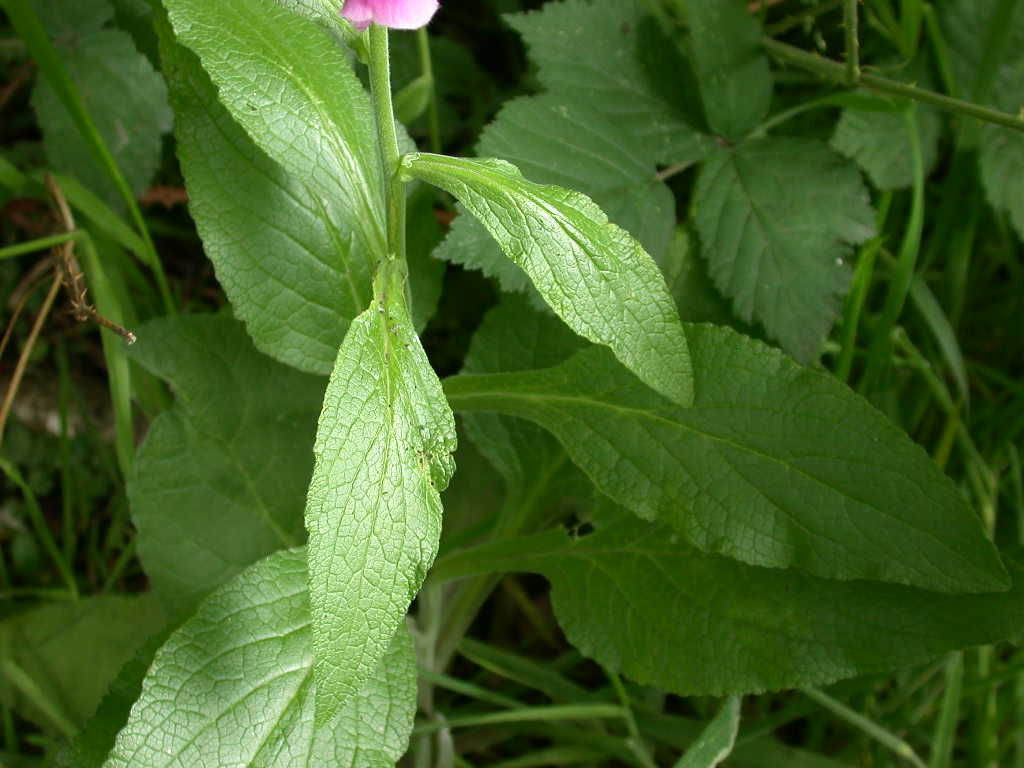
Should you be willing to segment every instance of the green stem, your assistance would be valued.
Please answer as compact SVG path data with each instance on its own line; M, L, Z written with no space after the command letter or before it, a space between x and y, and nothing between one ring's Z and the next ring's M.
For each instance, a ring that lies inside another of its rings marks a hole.
M812 20L818 16L826 14L840 7L847 0L831 0L798 13L786 17L766 28L765 32L770 37L775 37L783 34Z
M429 140L431 151L435 153L440 153L442 148L440 132L437 89L432 66L432 58L429 37L426 27L421 27L417 32L417 39L422 75L430 81L430 95L428 105L428 120Z
M857 84L860 78L858 19L857 0L845 0L844 7L845 47L847 81L851 86Z
M434 732L443 728L456 728L526 722L548 722L566 720L588 720L606 718L621 719L625 717L625 712L621 706L599 703L597 704L581 704L527 707L521 709L450 718L446 721L436 720L415 727L412 733L417 734Z
M929 104L938 108L972 117L1016 130L1024 131L1024 120L1011 114L882 77L862 72L859 81L860 86L885 94L907 98L917 102ZM847 71L844 64L765 37L761 42L767 51L781 62L795 66L841 83L846 81Z
M369 65L371 92L381 151L381 162L387 186L387 244L390 258L405 262L405 191L403 182L397 172L400 158L391 88L388 31L386 27L374 24L369 29Z

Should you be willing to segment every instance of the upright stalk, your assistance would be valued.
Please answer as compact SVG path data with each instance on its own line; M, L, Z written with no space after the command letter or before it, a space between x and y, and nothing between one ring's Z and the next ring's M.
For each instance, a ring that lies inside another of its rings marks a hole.
M386 27L373 24L369 30L369 67L371 91L378 132L382 165L386 186L387 214L387 245L390 258L405 262L405 200L404 187L397 173L400 157L391 91L388 31Z

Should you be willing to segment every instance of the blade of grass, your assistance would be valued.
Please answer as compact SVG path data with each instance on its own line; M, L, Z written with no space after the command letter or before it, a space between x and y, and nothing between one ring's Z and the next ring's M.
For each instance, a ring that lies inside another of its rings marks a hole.
M22 492L35 533L75 600L79 599L78 587L72 570L55 543L42 510L34 493L16 466L6 458L0 457L0 469Z
M58 703L51 700L42 690L33 678L11 659L3 659L2 666L4 675L11 684L42 713L46 716L62 735L69 739L75 736L78 730L64 712Z
M929 768L950 768L958 726L963 683L963 652L956 652L949 655L945 670L945 685L940 713L937 720L933 737Z
M134 454L134 435L131 396L131 371L125 351L125 340L107 328L100 327L101 341L106 365L115 425L115 445L119 466L124 477L129 476ZM92 238L88 237L81 240L82 267L87 276L99 313L115 324L122 325L124 321L124 313L116 292L111 284Z
M582 703L578 704L531 707L524 707L514 710L461 716L418 725L413 730L414 735L434 732L443 728L464 728L527 722L553 722L567 720L624 719L626 715L625 710L617 705L601 703Z
M881 317L874 330L874 337L869 347L866 368L858 388L862 394L869 394L874 388L888 364L891 350L891 334L901 314L913 280L923 230L925 207L925 183L922 151L916 116L916 108L912 107L905 112L906 126L910 142L913 174L912 202L904 236L885 299Z
M919 275L915 275L911 283L910 290L911 302L921 315L932 334L953 377L959 393L959 398L968 408L970 394L964 357L951 322L925 281Z
M909 744L882 727L828 695L814 688L802 688L802 693L835 715L877 742L902 759L912 764L917 768L928 768Z
M521 656L494 647L466 636L459 645L459 652L470 661L487 670L532 689L543 692L555 701L583 701L594 698L590 692L555 672L548 667Z
M16 257L27 254L45 250L69 242L77 237L77 232L70 232L44 237L12 245L4 248L0 248L0 260Z

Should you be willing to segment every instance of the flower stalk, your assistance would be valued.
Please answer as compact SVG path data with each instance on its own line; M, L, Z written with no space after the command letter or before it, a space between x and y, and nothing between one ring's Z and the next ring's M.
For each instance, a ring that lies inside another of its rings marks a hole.
M405 194L403 182L397 172L400 158L393 104L390 77L388 28L373 23L369 29L369 65L371 93L378 131L382 167L386 183L387 246L390 259L405 261Z

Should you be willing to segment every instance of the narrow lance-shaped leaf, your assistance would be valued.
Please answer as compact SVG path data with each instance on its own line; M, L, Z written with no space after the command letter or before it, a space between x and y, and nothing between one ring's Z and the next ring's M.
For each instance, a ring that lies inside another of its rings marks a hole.
M455 195L487 228L509 258L525 270L546 302L574 331L592 341L607 346L646 383L679 404L688 405L693 400L693 375L686 339L674 303L658 267L635 239L608 221L604 213L585 195L558 187L537 185L525 179L515 166L500 160L472 160L425 154L409 154L402 159L402 171L409 176L422 179Z
M248 569L202 602L195 616L173 633L156 655L126 725L119 733L105 768L153 768L233 766L240 768L291 768L298 765L373 768L393 765L406 749L415 709L416 672L412 640L404 626L392 633L375 673L331 720L317 725L314 715L314 677L305 553L302 549L278 552Z
M675 764L674 768L714 768L732 754L740 722L742 697L733 695L725 700L719 711L698 738Z
M444 386L456 410L490 410L531 419L551 431L600 490L642 517L667 522L697 548L761 566L797 567L818 576L840 579L877 579L953 593L1006 589L1007 579L995 550L959 492L922 449L859 396L828 375L800 367L771 347L716 326L687 325L696 375L696 398L691 409L679 408L648 389L600 348L586 349L555 368L538 371L452 378Z
M169 24L163 19L156 25L160 35L162 64L175 112L177 151L188 188L190 211L218 277L237 315L262 351L305 371L328 375L350 321L370 302L375 260L361 239L350 236L356 227L355 212L347 209L339 198L315 193L304 176L290 173L265 155L218 100L217 90L193 53L175 42Z
M338 201L348 215L344 221L370 254L384 258L383 187L370 100L339 46L325 29L269 0L165 0L169 18L180 41L196 53L218 89L221 101L263 151L323 200Z
M352 324L343 343L324 400L314 452L315 464L306 507L316 669L318 721L334 715L374 672L436 554L440 534L442 510L439 493L446 486L454 468L451 456L456 444L454 419L404 307L404 275L397 261L383 264L376 283L376 299Z
M831 683L843 678L902 669L958 648L1019 638L1024 624L1024 570L1012 561L1013 590L1003 593L955 596L879 582L819 579L798 571L759 568L694 550L668 526L623 517L575 541L560 531L486 545L439 562L431 577L440 580L493 572L540 572L551 581L554 612L569 641L584 654L640 683L653 685L681 695L726 695Z

